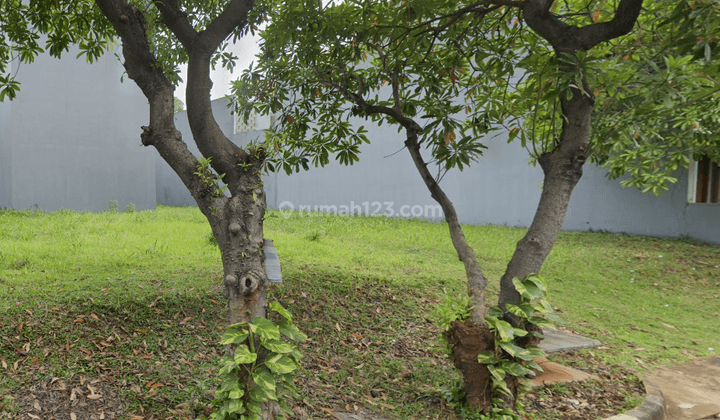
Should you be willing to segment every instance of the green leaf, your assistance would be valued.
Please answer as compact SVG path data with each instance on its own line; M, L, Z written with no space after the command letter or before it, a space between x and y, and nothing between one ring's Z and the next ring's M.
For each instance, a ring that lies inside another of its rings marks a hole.
M493 365L499 363L500 360L494 352L488 351L482 351L478 356L478 361L480 364Z
M305 341L307 338L307 336L299 330L299 328L287 320L282 320L277 323L280 333L291 339L295 341Z
M276 301L272 301L269 305L271 310L272 310L279 314L288 321L292 321L292 317L291 313L284 308L280 303Z
M501 366L504 371L508 374L517 377L523 377L527 375L532 373L532 371L526 368L520 364L516 362L512 361L503 361Z
M229 391L228 396L229 399L237 399L241 398L244 394L244 390L239 387L237 384L234 388Z
M243 402L241 399L232 399L228 401L227 400L225 407L226 411L230 414L237 413L243 413L245 410Z
M537 358L545 356L545 352L537 346L528 346L519 353L518 357L522 359L527 361L531 361Z
M280 340L269 340L261 342L261 345L267 349L273 352L278 353L282 353L284 354L291 353L295 346Z
M518 357L518 356L524 349L513 342L500 342L499 344L501 348L507 352L510 356L514 357Z
M261 338L265 340L280 340L280 334L278 326L271 321L266 318L256 317L250 322L249 327L253 333L259 334Z
M260 387L267 390L276 391L276 384L274 376L266 370L256 370L252 376L252 380Z
M506 375L506 374L505 370L501 367L496 365L488 365L488 369L494 379L494 382L500 382L504 383L504 379Z
M232 329L225 332L222 337L221 342L222 345L237 344L244 342L247 338L249 334L247 330L242 330Z
M242 322L240 323L236 323L231 325L226 328L226 332L227 330L236 329L242 329L247 328L249 324L246 322Z
M269 389L265 389L258 386L251 389L248 394L250 399L257 402L262 403L266 402L269 400L273 400L277 401L278 399L277 395L275 390Z
M247 404L247 409L252 413L256 413L254 414L261 415L262 411L261 407L259 403L254 401L249 401Z
M523 307L509 303L506 304L507 311L521 319L526 319L532 314L527 312L526 313L526 308L532 311L532 307L528 305L524 305Z
M257 359L257 354L250 351L247 345L241 345L236 348L234 355L234 362L239 365L245 364L249 364L254 363Z
M239 382L239 378L235 372L231 372L228 374L226 374L224 379L219 388L219 392L228 392L237 386Z
M289 373L295 370L299 367L297 363L291 358L287 356L280 354L272 354L267 357L265 361L265 365L273 372L279 374L284 374Z
M513 340L515 332L515 328L507 322L502 320L498 320L495 324L495 328L498 334L500 335L501 341L508 342Z

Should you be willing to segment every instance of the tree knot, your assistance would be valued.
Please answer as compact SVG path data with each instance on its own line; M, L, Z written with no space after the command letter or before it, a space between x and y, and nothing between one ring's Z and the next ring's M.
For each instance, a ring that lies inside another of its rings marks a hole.
M238 286L240 293L247 296L253 293L258 287L262 281L261 277L258 273L254 271L250 271L240 278Z
M140 126L143 131L141 134L141 141L144 146L149 146L153 144L153 129L147 126Z
M234 235L238 235L241 231L241 225L237 222L235 221L230 223L228 228L231 234Z

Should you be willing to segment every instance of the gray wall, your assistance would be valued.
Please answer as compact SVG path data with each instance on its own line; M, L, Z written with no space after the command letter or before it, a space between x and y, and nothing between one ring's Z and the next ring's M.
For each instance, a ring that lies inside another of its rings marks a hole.
M403 206L436 206L419 176L407 151L403 149L403 138L396 128L386 126L376 127L368 123L369 137L374 143L361 146L361 161L348 168L333 162L326 167L288 176L283 173L269 175L264 179L269 208L298 208L302 206L359 206L364 213L366 201L371 212L377 208L371 203L380 202L380 214L389 211L386 202L393 202L392 210L397 214ZM586 165L583 177L574 192L563 226L566 230L596 230L662 237L687 237L720 244L720 204L687 204L687 180L687 171L680 172L679 181L662 197L641 193L634 189L622 189L618 181L607 180L604 169L591 165ZM528 227L531 222L541 193L542 169L528 164L529 154L516 143L508 144L505 137L500 136L488 142L488 148L479 162L462 172L455 170L446 175L442 184L464 223ZM166 164L158 160L158 203L170 205L194 205L192 198ZM224 99L213 103L223 131L237 144L244 145L251 139L262 138L259 131L232 135L233 124ZM184 113L180 112L175 120L185 139L190 138ZM437 218L426 212L427 218Z
M61 61L42 54L33 64L12 68L21 83L21 91L14 101L0 104L0 156L2 180L0 184L0 204L20 209L37 207L49 211L65 208L83 211L101 211L107 209L110 200L118 200L121 211L127 204L134 203L137 210L154 209L156 204L154 155L151 149L140 147L140 126L148 124L148 104L139 88L126 77L125 83L119 82L124 69L112 54L107 54L94 64L87 64L83 58L75 59L78 51L70 50Z
M156 195L158 204L173 206L195 206L196 204L190 193L177 175L156 151L155 156L156 174L157 178L156 183ZM223 98L212 101L212 107L213 113L223 133L231 139L233 138L234 120L227 106L228 100ZM190 130L186 112L180 112L175 115L175 123L176 127L182 134L182 140L186 143L189 150L196 156L200 156L200 153L194 141L192 134Z
M7 207L11 207L12 177L12 143L8 135L8 126L10 118L10 107L0 102L0 208Z

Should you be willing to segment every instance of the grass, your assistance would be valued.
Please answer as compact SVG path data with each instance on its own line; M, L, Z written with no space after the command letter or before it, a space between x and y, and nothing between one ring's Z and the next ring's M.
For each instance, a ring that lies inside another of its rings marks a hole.
M78 374L107 378L127 402L128 417L171 418L173 406L197 416L204 411L214 389L213 364L223 349L216 342L225 320L219 254L206 221L197 209L160 207L156 212L54 213L0 211L0 363L0 395L12 394L45 376L72 378ZM301 396L294 402L297 416L325 416L327 410L365 405L398 417L448 418L448 409L438 398L439 390L458 378L445 359L429 314L443 295L464 292L464 274L443 224L411 220L295 213L287 219L279 212L267 213L264 236L273 239L281 260L284 282L270 292L296 315L298 325L312 338L302 346L308 356L299 381ZM605 343L593 354L607 362L645 369L718 352L720 340L720 248L685 240L653 239L601 233L563 232L542 271L550 287L550 300L570 328ZM523 230L517 228L465 226L465 232L491 282L491 296ZM21 409L22 401L0 401L0 415Z

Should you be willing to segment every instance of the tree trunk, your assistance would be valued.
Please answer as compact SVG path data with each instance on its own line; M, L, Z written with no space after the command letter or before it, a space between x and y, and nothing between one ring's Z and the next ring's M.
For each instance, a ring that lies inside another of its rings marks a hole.
M432 197L443 209L450 233L451 239L459 258L464 263L468 284L468 293L470 297L471 310L470 317L463 322L454 322L444 336L452 350L452 359L454 364L463 374L463 384L466 402L471 409L489 412L491 405L491 377L487 366L478 362L478 354L483 351L494 349L494 335L489 329L484 319L486 311L485 292L488 281L485 277L478 262L474 251L465 237L454 206L427 168L427 164L422 156L418 142L418 130L406 127L407 138L405 144L422 178Z
M531 273L538 273L555 243L562 226L572 192L582 176L582 169L589 152L590 119L594 102L590 94L582 93L578 90L574 90L572 99L562 101L564 121L558 146L553 151L542 154L538 160L544 172L543 190L533 221L525 236L520 240L501 280L501 290L498 304L502 307L507 303L518 303L520 298L512 282L513 278L524 278Z
M229 302L229 323L247 322L256 317L267 317L266 293L269 283L263 268L263 220L266 202L260 174L265 156L263 149L243 150L231 142L220 129L212 113L210 98L211 81L209 75L211 57L221 43L240 25L244 24L247 15L254 2L250 0L231 0L221 14L201 32L196 32L175 0L159 0L153 4L163 15L163 21L183 45L189 57L187 92L189 124L196 144L211 166L221 177L214 176L213 172L189 151L174 123L174 88L165 76L149 45L146 32L147 26L142 11L123 0L95 0L122 39L124 63L129 77L137 83L149 101L150 109L150 125L142 128L141 140L144 146L153 146L178 175L191 193L202 213L207 217L222 254L225 294ZM272 420L280 413L279 406L271 401L263 406L262 419ZM226 196L218 183L220 177L226 183L230 197Z

